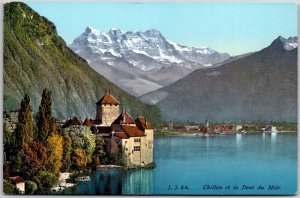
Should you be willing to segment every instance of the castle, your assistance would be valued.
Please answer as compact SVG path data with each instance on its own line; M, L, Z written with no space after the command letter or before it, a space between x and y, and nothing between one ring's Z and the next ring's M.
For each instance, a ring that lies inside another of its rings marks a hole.
M134 120L129 113L125 111L120 114L120 102L113 96L109 93L106 93L96 104L96 115L94 120L92 119L86 118L82 125L89 127L93 133L97 136L102 136L105 142L106 152L111 156L119 152L123 152L124 156L124 161L127 166L144 166L153 163L153 128L146 118L142 116L138 116Z

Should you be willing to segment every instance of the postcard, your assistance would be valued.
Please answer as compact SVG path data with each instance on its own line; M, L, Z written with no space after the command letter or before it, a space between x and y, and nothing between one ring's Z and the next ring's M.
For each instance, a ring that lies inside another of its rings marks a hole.
M229 3L189 2L185 3L141 2L75 2L8 2L3 4L3 179L3 194L48 195L210 195L295 195L297 191L297 92L298 6L294 3Z

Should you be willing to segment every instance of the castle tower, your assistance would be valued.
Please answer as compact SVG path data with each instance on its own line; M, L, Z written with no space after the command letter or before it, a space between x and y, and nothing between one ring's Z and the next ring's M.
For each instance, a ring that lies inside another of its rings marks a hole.
M110 126L115 119L120 115L119 108L120 103L109 93L108 93L102 97L96 104L96 120L101 120L102 126Z

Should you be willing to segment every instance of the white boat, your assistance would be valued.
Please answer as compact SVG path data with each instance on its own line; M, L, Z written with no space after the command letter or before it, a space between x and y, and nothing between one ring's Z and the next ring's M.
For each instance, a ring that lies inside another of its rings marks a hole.
M76 178L76 181L89 181L90 179L90 177L88 176L84 176Z

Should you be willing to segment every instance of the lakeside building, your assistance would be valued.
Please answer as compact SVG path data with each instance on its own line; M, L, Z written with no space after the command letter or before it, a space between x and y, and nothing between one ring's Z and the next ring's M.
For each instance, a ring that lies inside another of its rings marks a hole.
M134 119L128 112L124 111L120 113L120 103L114 96L107 92L96 104L96 114L94 120L87 117L82 124L87 127L97 136L102 136L104 140L106 153L111 157L122 152L125 159L123 159L127 166L131 167L134 166L144 166L153 163L153 126L147 121L146 117L138 116ZM74 117L65 122L62 127L76 126L81 124L80 120L76 117Z
M24 181L23 177L17 176L13 176L15 177L9 177L10 182L14 185L15 185L18 190L19 190L21 194L25 194L25 179Z

